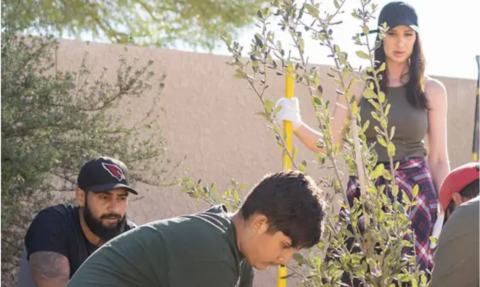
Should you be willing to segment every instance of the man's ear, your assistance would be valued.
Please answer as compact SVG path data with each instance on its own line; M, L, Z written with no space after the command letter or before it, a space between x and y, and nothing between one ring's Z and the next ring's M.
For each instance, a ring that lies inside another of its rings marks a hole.
M261 234L265 233L268 229L268 220L266 216L261 214L255 214L253 215L252 215L249 221L250 221L250 225L252 230L254 234Z
M85 205L86 197L85 193L82 189L78 188L77 188L75 192L76 200L79 206L84 207Z
M459 193L455 193L452 195L452 199L455 203L455 208L456 208L462 204L463 202L461 195Z

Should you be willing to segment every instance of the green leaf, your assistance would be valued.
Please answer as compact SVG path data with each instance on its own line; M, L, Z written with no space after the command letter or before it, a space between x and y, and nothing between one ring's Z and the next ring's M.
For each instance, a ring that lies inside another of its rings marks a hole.
M356 19L360 19L359 14L358 16L357 10L354 10L351 15L353 17Z
M327 37L326 35L322 33L318 33L317 36L319 40L324 41L328 38Z
M236 74L234 76L235 79L245 79L247 78L247 74L242 70L240 69L236 69Z
M337 0L334 0L334 5L337 10L338 8L339 10L340 6Z
M378 135L377 136L377 142L381 144L382 146L387 147L387 144L384 138L382 137L384 136Z
M375 93L374 94L373 90L369 89L365 89L363 93L363 97L367 99L373 99L377 97Z
M384 118L382 118L380 122L383 129L387 129L388 125L387 120Z
M256 33L254 37L255 39L256 45L258 45L261 49L263 46L262 36L258 33Z
M254 114L262 116L266 119L268 120L269 119L269 115L263 111L259 112L257 112Z
M273 110L275 103L271 100L265 100L265 109L269 112L271 112Z
M391 106L391 104L387 104L387 105L385 109L385 116L388 116Z
M283 133L279 130L281 129L277 126L275 124L273 127L274 131L277 135L281 135Z
M397 185L395 185L392 190L392 195L395 197L397 197L399 193L399 186Z
M422 273L421 278L421 280L422 286L426 286L427 282L427 278L424 273L423 275ZM436 244L436 240L435 238L435 243L433 244Z
M292 152L292 158L295 159L296 159L298 153L298 149L297 146L294 146Z
M378 96L378 99L380 103L384 103L385 101L385 97L386 99L385 93L381 92L380 92Z
M370 121L368 120L366 120L361 130L361 133L365 133L365 132L368 128L370 124Z
M351 105L352 115L356 115L358 112L358 106L356 101L354 101Z
M411 201L406 192L403 192L402 194L402 198L403 202L407 205L411 205L412 202Z
M392 140L393 136L394 138L395 132L395 127L394 125L391 129L390 136L389 134L389 139Z
M281 105L280 105L276 107L274 111L275 115L276 114L280 111L281 111L282 107Z
M369 29L367 25L363 25L363 32L365 35L369 35L370 30Z
M416 198L418 196L419 188L418 184L417 184L413 187L412 194L413 198Z
M377 72L381 72L385 70L386 68L386 64L384 61L378 69Z
M356 51L356 55L363 59L370 59L370 56L364 52L362 51Z
M392 158L393 157L395 156L395 150L396 152L395 146L391 141L388 145L388 149L387 147L388 152L388 156Z
M383 164L380 164L375 167L375 169L369 174L370 179L376 179L382 175L384 170L385 169Z
M336 54L342 53L341 52L340 46L335 44L334 46L334 50Z
M315 75L314 80L314 82L315 88L319 87L321 83L320 77L319 75Z
M261 19L263 20L264 18L261 10L258 10L257 12L257 16Z
M392 180L392 178L391 174L389 170L385 169L382 175L384 179L385 178L387 180Z
M299 265L303 265L306 264L306 261L304 257L299 253L297 253L295 252L292 257L292 259L296 261Z
M317 18L319 15L319 10L314 6L310 4L305 4L305 8L307 9L308 13L309 14L315 18Z
M304 173L306 172L306 163L304 160L301 164L300 163L298 167L299 171L300 171Z
M369 101L374 107L377 111L381 110L380 104L376 101L372 100L369 100Z

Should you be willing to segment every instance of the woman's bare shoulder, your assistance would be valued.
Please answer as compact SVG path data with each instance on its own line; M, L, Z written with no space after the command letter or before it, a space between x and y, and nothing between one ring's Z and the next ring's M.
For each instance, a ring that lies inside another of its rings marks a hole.
M427 94L432 94L432 95L439 92L441 93L446 91L445 85L439 80L431 77L429 76L425 76L426 81L425 82L425 90Z
M439 80L433 78L429 76L426 76L425 79L426 79L425 84L425 93L429 101L429 105L431 108L435 108L437 106L442 106L446 105L447 99L447 93L445 85Z

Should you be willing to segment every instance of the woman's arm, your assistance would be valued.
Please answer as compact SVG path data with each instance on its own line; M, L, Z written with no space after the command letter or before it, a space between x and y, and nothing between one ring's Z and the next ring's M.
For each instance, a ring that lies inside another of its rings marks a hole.
M350 115L347 107L344 102L346 101L344 95L337 97L337 99L333 114L331 125L333 136L333 143L339 143L341 149L343 145L343 139L341 135L341 130L343 125L345 121ZM325 149L321 149L316 144L323 140L323 133L316 131L304 123L300 127L293 132L299 139L302 143L312 151L316 153L320 152L325 153Z
M338 95L335 104L331 124L331 128L333 136L333 142L338 143L341 150L343 146L343 139L341 133L341 131L346 119L350 117L350 113L348 107L345 96L341 95ZM298 128L294 129L294 133L304 145L312 151L316 153L320 152L325 153L325 149L317 147L318 142L323 140L323 134L300 121ZM365 87L364 83L360 82L357 82L350 91L355 97L358 104L362 98L362 94ZM363 77L364 72L360 73Z
M441 184L446 176L450 171L450 166L447 147L447 108L448 104L447 99L447 93L443 84L437 80L429 78L425 87L428 99L428 105L429 109L428 114L428 123L427 142L428 154L427 159L432 179L438 193Z

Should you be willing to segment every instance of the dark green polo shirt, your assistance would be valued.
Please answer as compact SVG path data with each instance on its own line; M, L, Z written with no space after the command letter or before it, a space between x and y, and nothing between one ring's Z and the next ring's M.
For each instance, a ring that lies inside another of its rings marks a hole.
M236 240L236 231L230 216L225 207L219 205L211 208L205 212L158 221L146 224L116 237L100 248L86 260L71 279L67 287L82 287L86 286L97 287L205 287L249 287L253 285L253 271L251 266L239 252Z

